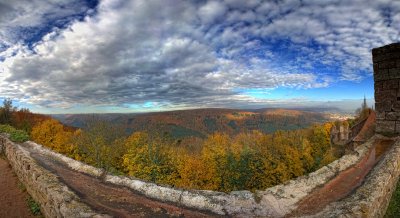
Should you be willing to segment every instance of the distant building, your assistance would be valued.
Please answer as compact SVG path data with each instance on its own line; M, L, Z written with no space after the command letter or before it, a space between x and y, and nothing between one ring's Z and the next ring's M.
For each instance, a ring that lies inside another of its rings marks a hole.
M347 144L349 149L352 150L357 146L365 142L374 135L375 131L375 127L376 113L371 109L367 118L360 121L354 125L350 129L347 123L343 122L339 122L331 128L331 140L332 144L344 145Z
M349 140L349 135L350 133L349 126L344 123L340 123L339 126L333 125L332 129L331 130L331 140L333 144L344 144L348 142Z

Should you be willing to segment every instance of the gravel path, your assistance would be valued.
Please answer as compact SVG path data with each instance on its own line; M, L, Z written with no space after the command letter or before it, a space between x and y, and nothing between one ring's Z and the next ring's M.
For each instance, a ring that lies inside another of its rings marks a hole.
M1 204L0 213L0 217L15 218L34 218L27 205L27 200L28 194L22 191L18 186L18 178L13 172L7 161L4 159L0 158L0 206Z
M150 199L125 187L116 186L115 184L106 183L100 179L86 174L75 171L69 168L61 162L55 159L39 153L26 147L27 149L31 151L31 156L42 166L58 176L60 180L64 183L80 197L82 201L96 211L109 214L115 217L216 217L218 216L207 212L198 211L184 208L174 205Z

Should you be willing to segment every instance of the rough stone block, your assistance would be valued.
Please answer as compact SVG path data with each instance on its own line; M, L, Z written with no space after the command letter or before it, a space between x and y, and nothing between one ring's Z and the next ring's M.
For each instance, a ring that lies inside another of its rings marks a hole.
M385 81L376 81L374 84L374 90L379 92L382 91L383 91L383 85Z
M384 119L388 120L392 120L395 121L399 119L400 117L400 112L386 112L386 118Z
M375 76L375 80L378 81L382 81L390 79L389 74L389 70L386 70L386 72L382 72L376 75Z
M378 120L376 122L376 132L381 133L394 133L395 131L396 125L396 121Z
M388 46L390 50L399 51L400 49L400 43L391 43L393 44L389 44Z
M395 50L392 52L388 53L387 57L388 56L386 60L396 60L400 59L400 48L399 50Z
M400 121L396 121L396 126L395 131L396 133L400 133Z
M384 53L379 55L375 57L374 57L373 61L374 63L377 62L381 62L392 59L390 55L388 54L390 53Z
M400 60L397 60L397 62L396 67L399 68L400 68Z
M388 59L392 59L397 57L397 53L400 52L400 43L394 43L392 44L383 46L383 47L376 48L372 49L373 61L374 63L377 62Z
M383 90L394 89L398 89L399 85L399 80L397 79L393 79L395 80L391 80L383 81Z
M396 79L400 78L400 68L393 68L388 70L389 73L389 77L392 79Z
M386 116L386 112L383 111L383 112L376 111L376 119L383 120L384 120Z
M379 63L373 63L373 68L374 72L377 72L379 69L380 68Z
M384 90L380 92L375 92L375 101L379 103L382 102L391 101L395 101L397 98L397 90L393 89L389 90Z
M381 112L390 111L392 110L393 105L391 101L387 101L383 102L375 103L375 109L377 112ZM399 105L399 110L400 108L400 103Z
M395 111L400 111L400 101L397 101L393 102L393 103L391 107L392 110Z
M388 61L384 61L379 63L379 69L387 69L396 68L396 61L394 60L390 60Z
M380 81L387 80L391 77L389 77L389 73L388 69L380 69L379 71L375 71L374 74L374 80L376 81Z
M373 57L376 57L383 52L383 47L378 47L380 48L374 48L372 49L372 53Z
M385 56L380 54L376 55L374 55L372 59L373 64L374 63L378 63L385 59Z

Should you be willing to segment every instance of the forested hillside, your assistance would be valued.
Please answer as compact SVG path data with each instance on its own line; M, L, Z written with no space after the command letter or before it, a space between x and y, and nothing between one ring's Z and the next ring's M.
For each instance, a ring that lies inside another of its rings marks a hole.
M244 110L224 109L197 109L195 110L187 110L140 114L98 114L94 115L88 114L60 115L54 115L52 116L67 125L81 128L85 128L87 122L91 120L94 116L98 119L110 122L114 124L119 125L129 134L138 131L145 131L151 133L166 133L174 138L181 139L187 137L205 138L210 134L217 132L224 133L232 136L242 132L249 132L255 130L265 133L272 133L278 130L292 130L305 128L317 123L322 123L328 120L324 113L294 110L278 109Z
M144 129L128 134L123 126L114 124L94 117L90 120L85 120L85 129L71 128L52 118L12 107L11 101L5 101L0 110L1 125L0 131L10 133L19 142L30 139L49 148L73 158L104 169L111 173L128 175L149 181L183 188L216 190L227 192L234 190L255 190L264 189L313 171L329 163L337 158L330 142L330 131L333 124L329 122L321 124L314 124L307 128L295 130L279 130L269 134L261 131L248 129L231 134L219 131L221 124L209 134L204 130L202 138L184 143L168 134L154 130L150 133ZM221 110L217 113L211 114L207 111L198 110L197 114L204 114L194 120L204 117L199 123L200 129L205 127L204 121L211 117L219 117L219 120L236 120L239 124L253 121L257 118L264 121L268 119L285 120L292 122L308 119L303 112L282 110L276 111L266 111L262 113L250 112L246 113L229 110ZM183 121L173 116L175 112L167 112L168 116L161 114L139 117L144 120L156 117L161 122ZM187 121L191 116L189 112L183 112Z

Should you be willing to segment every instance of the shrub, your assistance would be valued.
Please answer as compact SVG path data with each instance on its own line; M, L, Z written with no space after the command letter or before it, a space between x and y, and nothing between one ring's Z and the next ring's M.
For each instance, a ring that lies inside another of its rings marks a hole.
M10 139L15 142L24 142L30 139L29 138L29 137L27 133L23 130L16 130L10 134Z
M0 132L2 133L6 133L11 134L11 132L15 131L15 128L9 125L5 124L6 125L0 125Z
M13 127L9 125L0 125L0 131L1 133L5 133L10 134L10 139L15 142L24 142L30 139L29 138L29 137L25 130L18 130Z

